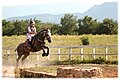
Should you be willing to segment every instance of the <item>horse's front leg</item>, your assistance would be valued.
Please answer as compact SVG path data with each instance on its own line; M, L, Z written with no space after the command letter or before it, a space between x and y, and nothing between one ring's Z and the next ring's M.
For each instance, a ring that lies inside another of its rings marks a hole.
M46 50L47 48L47 54L44 55L47 56L49 55L49 48L47 46L43 46Z
M46 55L45 51L43 47L40 48L43 50L42 56L44 57Z

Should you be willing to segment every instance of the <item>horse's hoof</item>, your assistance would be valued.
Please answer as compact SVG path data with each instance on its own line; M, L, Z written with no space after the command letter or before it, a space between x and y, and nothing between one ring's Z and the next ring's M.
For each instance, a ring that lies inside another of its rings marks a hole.
M47 54L43 53L42 56L43 57Z

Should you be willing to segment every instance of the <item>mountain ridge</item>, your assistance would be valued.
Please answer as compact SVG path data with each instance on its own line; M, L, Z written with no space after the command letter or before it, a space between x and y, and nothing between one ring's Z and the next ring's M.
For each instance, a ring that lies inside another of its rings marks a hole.
M80 12L74 13L69 13L74 15L77 16L77 18L82 18L86 15L90 16L98 20L99 21L101 21L105 18L110 18L116 20L118 20L118 3L116 2L108 2L104 3L100 5L94 5L94 6L90 8L86 11L83 13L78 13ZM23 20L33 18L35 18L42 21L42 22L46 22L55 23L59 24L60 22L61 17L62 17L67 13L61 14L49 14L45 13L47 14L41 14L31 15L25 16L13 17L5 19L8 20L8 21L11 20L18 20L16 19L21 20Z

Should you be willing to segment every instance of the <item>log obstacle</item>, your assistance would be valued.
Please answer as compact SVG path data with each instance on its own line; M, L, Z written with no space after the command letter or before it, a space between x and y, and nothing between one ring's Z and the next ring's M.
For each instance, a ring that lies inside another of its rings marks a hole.
M97 67L87 68L83 69L85 68L81 68L69 67L61 67L63 68L58 68L57 71L57 77L62 78L101 78L102 76L102 69Z
M55 78L57 76L51 73L41 72L26 70L23 70L21 73L20 77L21 77L25 78L23 77L30 78Z
M55 78L56 76L56 74L44 72L40 72L36 71L26 70L23 68L17 68L15 72L15 77L18 78Z
M17 76L14 77L27 78L102 78L103 74L102 76L102 69L98 67L84 68L69 67L60 67L58 68L57 69L57 73L56 74L44 72L33 71L29 70L21 69L20 67L19 71L16 72L15 74L17 74ZM17 72L19 72L19 75L18 77L18 73Z

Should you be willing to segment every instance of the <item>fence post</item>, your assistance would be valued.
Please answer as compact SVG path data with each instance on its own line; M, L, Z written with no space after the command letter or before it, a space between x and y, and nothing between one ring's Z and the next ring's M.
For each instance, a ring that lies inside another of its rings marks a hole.
M60 62L60 48L58 48L58 59Z
M69 49L69 60L71 60L72 48L71 46Z
M36 51L37 55L36 55L38 62L39 60L39 53L37 52Z
M29 59L29 57L28 55L26 59Z
M105 55L107 61L108 59L108 54L107 56L108 52L108 48L106 46Z
M10 62L10 50L7 50L8 61L9 60Z
M81 48L81 62L83 59L83 48Z
M18 58L18 54L19 53L15 52L16 58Z
M95 60L95 48L93 48L93 57Z
M50 54L47 56L48 60L50 60Z

